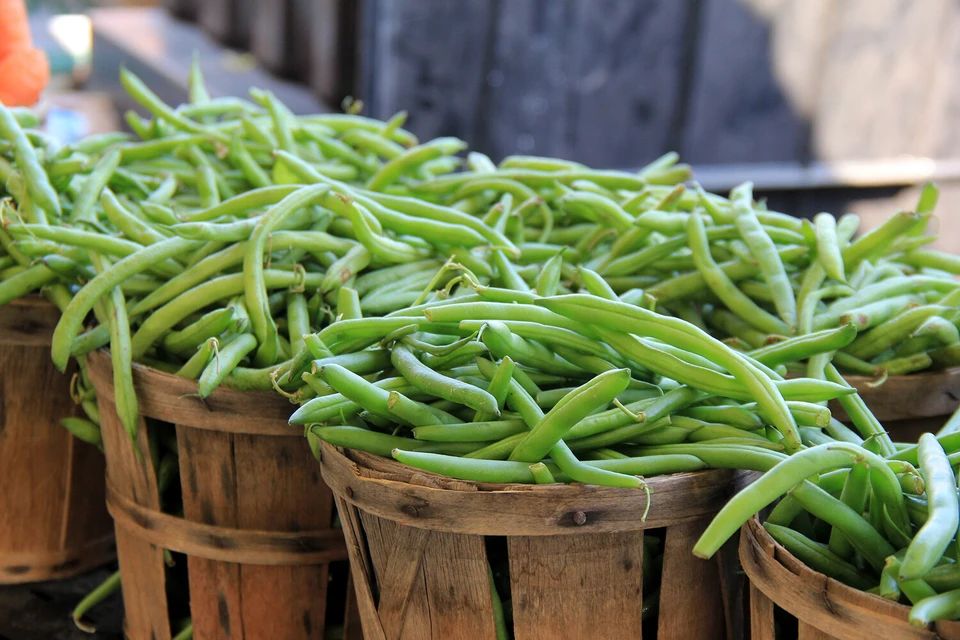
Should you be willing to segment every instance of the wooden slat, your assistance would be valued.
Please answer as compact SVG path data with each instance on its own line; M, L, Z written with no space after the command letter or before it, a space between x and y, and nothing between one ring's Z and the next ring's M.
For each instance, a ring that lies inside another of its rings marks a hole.
M385 562L382 577L378 578L378 589L381 595L378 607L378 612L386 634L391 639L399 637L404 625L405 616L415 582L422 577L421 566L424 551L432 533L427 530L410 527L396 526L390 550Z
M341 520L351 565L351 579L353 583L364 636L369 640L387 640L377 615L372 583L373 574L362 569L370 563L366 558L366 541L358 510L335 494L335 501Z
M822 631L816 627L799 620L798 625L798 640L838 640L835 636L829 634Z
M960 640L960 624L953 622L939 622L935 629L914 627L908 623L909 607L851 588L810 569L773 541L755 519L746 524L741 531L740 557L743 568L753 588L762 592L778 606L807 625L826 630L844 640L876 640L881 629L884 637L901 638L908 640Z
M490 59L482 105L483 113L476 140L479 149L498 159L512 153L547 155L571 157L573 140L566 126L572 119L573 105L569 98L577 81L572 68L577 52L575 13L572 2L553 2L549 0L522 0L518 2L500 2L490 37L489 53Z
M415 572L404 594L386 593L383 588L383 581L387 579L388 568L396 559L390 556L394 552L397 540L409 538L403 531L409 528L398 523L375 517L360 510L360 520L363 524L370 553L370 560L377 575L377 590L380 595L380 602L376 614L386 640L430 640L430 612L422 566L422 552L413 557L405 554L403 566L408 567L415 565ZM381 619L381 610L387 615ZM391 606L391 601L400 603Z
M364 640L361 617L353 578L351 573L348 578L344 620L344 627L343 636L344 640Z
M751 584L749 590L750 614L750 626L751 640L775 640L774 603L762 593L755 585Z
M825 23L816 21L823 3L794 0L775 3L741 2L734 0L702 0L695 66L692 73L683 142L679 150L686 161L695 163L801 161L806 159L808 129L802 109L797 103L797 96L807 96L814 90L823 35L827 33ZM784 70L791 71L789 78L784 76Z
M538 640L542 638L588 638L599 640L642 637L642 595L643 531L613 534L586 534L578 536L508 537L509 566L513 604L514 631L516 640Z
M184 514L185 519L206 524L234 527L239 527L237 500L237 482L231 435L177 425L177 435ZM195 556L188 556L191 610L196 637L213 639L244 638L243 615L245 604L242 597L240 564L215 561Z
M430 606L430 640L496 640L493 616L493 605L489 584L487 559L482 536L477 536L434 532L430 537L430 544L426 547L422 569L428 602Z
M692 554L692 548L709 523L710 517L671 526L666 529L661 583L658 623L658 640L683 640L687 638L721 638L727 632L716 560L701 560ZM697 615L690 615L695 610Z
M165 568L162 549L136 538L122 530L117 530L117 550L125 607L125 631L130 638L154 638L158 640L170 640L171 634L165 585ZM159 509L159 497L154 470L148 456L138 457L130 440L123 428L112 401L103 397L103 388L95 378L94 383L97 389L100 420L106 454L108 479L127 497L151 508ZM150 451L145 421L141 416L137 440L142 451Z
M305 439L275 438L241 435L233 437L233 458L235 463L237 524L240 528L287 531L315 530L331 526L332 496L320 478L319 470ZM328 564L277 567L243 564L241 570L241 586L243 629L248 639L263 638L308 639L316 637L324 625L326 604Z
M142 414L165 422L186 424L198 429L208 429L217 432L257 434L268 436L285 436L298 440L302 439L302 429L289 425L287 421L293 410L293 405L274 392L243 392L221 388L202 400L196 393L196 382L134 363L133 377ZM88 355L89 373L102 395L113 399L113 372L109 351L99 350Z
M488 117L481 112L481 97L485 87L484 62L489 44L489 25L494 4L488 0L460 0L451 3L444 0L370 0L364 3L362 81L360 93L373 116L387 118L399 110L409 110L409 128L424 140L443 135L471 137L480 117Z
M558 122L556 136L569 136L569 149L560 150L575 160L599 167L627 167L643 165L677 144L673 129L680 124L687 52L692 50L689 29L695 1L675 0L668 2L634 2L618 0L578 0L572 3L574 33L569 43L561 41L561 46L571 46L577 55L568 64L565 75L570 106L569 123ZM546 83L556 81L547 74ZM556 63L546 57L547 66Z

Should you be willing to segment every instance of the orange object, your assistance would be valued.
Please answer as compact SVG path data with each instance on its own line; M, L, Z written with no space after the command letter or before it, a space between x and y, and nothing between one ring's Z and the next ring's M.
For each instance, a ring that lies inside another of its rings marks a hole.
M49 64L43 51L33 48L26 9L23 0L0 0L0 103L9 106L30 106L37 102L40 94L49 80Z

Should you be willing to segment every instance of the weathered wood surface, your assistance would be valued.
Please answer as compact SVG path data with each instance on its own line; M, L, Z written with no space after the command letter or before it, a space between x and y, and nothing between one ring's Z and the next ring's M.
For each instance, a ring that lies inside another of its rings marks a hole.
M940 371L925 371L903 376L892 376L878 386L870 386L875 380L861 376L846 376L846 381L857 389L860 396L881 423L911 419L920 419L942 416L944 420L960 406L960 366ZM849 420L838 403L831 401L830 408L835 417L843 422Z
M553 486L501 485L460 481L417 470L390 460L321 443L321 469L335 496L344 529L364 634L370 640L427 640L468 639L493 640L496 636L488 572L509 564L513 635L517 640L590 637L599 640L643 637L642 619L644 531L653 527L665 539L658 638L741 638L740 615L728 610L742 601L724 594L721 584L734 584L737 562L695 559L691 551L696 538L726 499L704 493L704 481L725 480L729 489L743 478L726 474L683 474L649 479L653 499L645 521L646 498L637 502L630 490L574 485ZM582 507L578 493L601 506L567 522L566 514ZM622 516L612 517L605 506L615 493L620 499L615 508ZM670 495L685 485L683 497ZM696 508L683 507L684 502L699 504ZM603 514L592 527L590 519Z
M0 493L0 585L61 578L82 573L112 560L115 554L111 523L104 504L103 455L94 447L77 440L60 425L59 419L77 415L78 410L70 396L71 369L65 375L56 370L49 358L50 335L60 313L53 305L39 298L26 298L0 307L0 484L4 489Z
M310 84L327 99L351 90L364 100L369 114L384 118L403 108L411 112L409 127L422 138L455 134L496 159L514 152L557 155L604 167L636 167L669 150L679 150L686 160L697 164L894 158L905 154L960 158L960 6L951 0L600 0L319 0L266 0L258 3L253 48L268 69L314 77ZM359 21L339 20L355 9L362 15ZM291 68L312 59L308 71ZM341 60L339 78L330 61Z
M925 628L912 627L908 621L910 608L847 586L808 568L772 539L755 518L742 527L740 542L740 560L751 586L751 633L753 640L773 640L773 607L770 601L800 621L801 639L874 640L881 637L908 640L954 640L960 637L960 622L940 622Z
M644 491L625 492L616 488L587 485L546 485L532 490L533 485L486 485L454 481L426 472L404 475L403 467L386 461L402 471L388 474L370 469L365 463L376 456L352 450L349 457L330 454L335 450L325 445L322 449L322 467L324 480L335 493L362 504L365 512L412 526L434 530L479 535L500 535L506 522L514 535L581 535L587 533L612 533L636 530L636 513L644 513L649 502ZM650 505L644 528L667 526L713 513L732 495L735 477L742 474L725 469L655 477L646 481L657 498ZM465 484L482 490L449 490Z
M136 365L134 381L142 417L138 437L142 451L149 450L148 431L161 420L175 424L183 505L183 518L161 513L154 470L149 457L137 457L117 418L113 402L113 373L108 352L91 353L87 359L104 421L109 481L108 504L116 522L129 637L170 639L162 548L187 554L191 614L197 638L254 638L307 639L321 635L326 619L329 562L347 558L342 533L332 528L333 497L321 480L320 471L301 432L286 428L292 405L271 395L218 390L203 403L195 399L195 383ZM345 578L337 588L346 588Z

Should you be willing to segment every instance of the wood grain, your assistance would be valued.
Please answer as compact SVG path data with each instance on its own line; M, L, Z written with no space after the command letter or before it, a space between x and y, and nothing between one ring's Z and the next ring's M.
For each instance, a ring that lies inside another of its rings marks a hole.
M323 478L334 492L347 501L362 506L366 512L408 525L440 531L486 535L504 535L503 526L508 522L513 535L580 535L584 533L609 533L635 530L637 517L648 507L647 495L642 491L625 491L615 488L586 485L551 485L542 487L493 485L496 490L454 491L365 476L355 460L366 460L372 456L352 451L346 457L329 445L321 444ZM650 506L645 528L665 526L715 512L731 495L733 478L740 474L724 470L710 471L655 477L647 481L656 498ZM391 461L381 462L396 469L397 477L411 477L410 468ZM441 486L450 480L418 471L421 476L433 476Z
M110 507L135 559L126 564L143 573L133 578L147 592L163 589L162 558L159 574L147 574L140 566L151 563L159 545L187 554L192 618L196 635L204 639L315 638L325 626L329 563L347 557L342 532L331 528L333 501L301 430L286 426L292 405L273 395L220 390L205 404L184 395L195 392L195 383L136 365L133 379L142 416L176 424L184 518L160 512L150 458L137 458L119 427L107 449L110 481ZM102 411L113 412L112 369L107 352L97 352L88 358ZM132 597L126 606L128 620L138 619L138 633L159 616L168 617L164 599ZM146 447L146 425L140 425L141 447ZM121 558L122 581L127 584L125 564ZM113 472L122 468L126 475Z
M643 530L612 534L586 534L578 536L508 536L511 588L514 598L514 632L517 640L532 640L551 637L592 638L598 640L612 640L622 638L640 638L642 633Z
M78 574L110 561L114 556L112 525L104 504L104 458L94 447L77 440L59 424L61 418L79 415L68 391L74 368L62 375L49 360L50 337L60 313L54 306L39 298L24 298L0 307L0 487L0 567L0 585L61 578Z
M667 528L660 591L660 606L658 620L658 640L682 640L686 638L721 638L726 632L722 595L716 559L704 560L693 555L692 548L712 519L708 517L687 521ZM696 602L697 614L692 616L690 605Z
M779 38L783 38L783 46L790 47L790 55L804 60L814 56L824 29L813 30L812 38L791 37L791 29L798 21L785 21L779 33L774 25L775 17L762 13L762 6L781 6L794 3L740 2L736 0L702 0L699 32L694 36L697 53L692 75L687 118L680 152L685 161L696 163L769 162L805 160L808 128L800 109L785 95L779 68L772 56ZM806 84L803 72L798 74L798 83ZM795 3L806 8L807 2L801 1Z
M205 399L198 398L196 382L134 363L133 378L138 391L138 400L142 414L165 422L189 425L196 429L209 429L217 432L257 434L267 436L303 437L302 428L289 425L287 421L294 408L287 400L272 392L242 392L220 388ZM113 372L108 350L88 354L89 373L101 393L113 401Z
M698 561L690 551L705 525L726 501L723 493L705 488L723 483L727 491L750 480L735 474L687 474L649 479L653 499L647 520L642 517L648 505L629 490L573 485L552 486L498 485L454 480L402 465L394 461L321 443L321 470L335 496L342 519L365 636L378 640L494 639L495 631L488 574L490 563L504 560L497 541L485 536L505 537L515 639L540 640L547 638L640 638L642 633L643 543L645 529L667 527L659 638L741 637L739 617L724 610L743 601L724 593L721 585L736 585L737 562Z
M446 135L470 137L483 114L480 110L483 88L486 83L484 66L494 3L487 0L461 0L452 3L441 0L368 0L363 7L360 92L372 116L387 119L400 109L409 111L409 127L423 140Z
M741 528L740 559L751 585L751 590L756 589L775 604L803 623L805 629L812 628L831 635L806 637L834 637L840 640L876 640L879 636L907 640L955 640L960 638L960 622L940 622L933 628L917 628L910 625L908 619L910 608L847 586L808 568L771 539L755 517ZM760 604L756 613L760 617L761 630L769 628L767 606L758 598L751 597L751 602Z
M903 376L891 376L879 386L869 386L875 380L860 376L844 376L848 383L856 388L861 397L881 423L900 420L910 420L951 415L960 405L960 366L940 371L926 371ZM838 420L849 421L848 417L837 401L830 403L831 412Z

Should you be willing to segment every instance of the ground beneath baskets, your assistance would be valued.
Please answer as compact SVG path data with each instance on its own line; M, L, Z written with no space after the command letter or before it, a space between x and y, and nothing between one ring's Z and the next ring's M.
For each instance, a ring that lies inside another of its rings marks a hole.
M0 586L0 640L122 640L122 601L119 595L112 597L92 611L88 616L89 621L97 628L97 633L92 635L83 632L75 627L70 617L73 609L80 600L116 570L114 566L98 570L72 579L13 586Z

